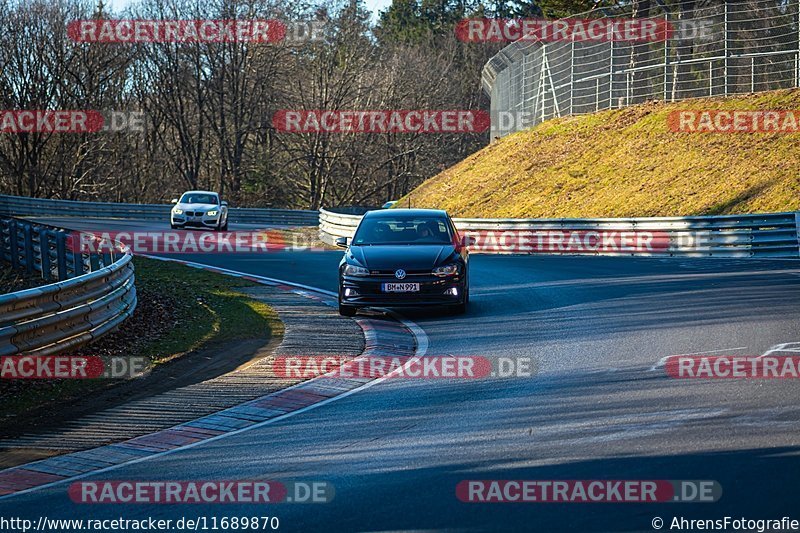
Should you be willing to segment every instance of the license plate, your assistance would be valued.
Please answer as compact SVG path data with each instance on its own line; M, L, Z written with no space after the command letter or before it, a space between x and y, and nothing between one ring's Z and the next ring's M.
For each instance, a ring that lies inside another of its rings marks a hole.
M383 283L382 288L383 292L420 292L419 283Z

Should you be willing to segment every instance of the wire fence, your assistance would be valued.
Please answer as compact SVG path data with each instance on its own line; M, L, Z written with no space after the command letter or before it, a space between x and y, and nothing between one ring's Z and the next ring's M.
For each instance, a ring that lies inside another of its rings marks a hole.
M671 29L666 38L647 41L538 40L526 37L505 47L484 66L481 84L491 99L491 136L493 140L515 131L529 128L551 118L618 108L651 100L670 101L800 87L800 0L752 0L700 1L690 10L674 8L658 0L648 12L636 12L631 8L614 10L604 9L577 15L571 19L652 18Z

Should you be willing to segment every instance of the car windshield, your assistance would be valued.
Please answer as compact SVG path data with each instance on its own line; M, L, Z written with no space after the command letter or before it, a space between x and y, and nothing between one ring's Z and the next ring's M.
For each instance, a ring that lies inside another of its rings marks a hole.
M392 218L386 217L364 218L355 235L353 241L353 245L417 244L448 244L453 241L451 231L446 219L441 217L406 217L398 216Z
M219 205L218 196L213 194L197 193L185 193L181 199L180 203L193 204L210 204Z

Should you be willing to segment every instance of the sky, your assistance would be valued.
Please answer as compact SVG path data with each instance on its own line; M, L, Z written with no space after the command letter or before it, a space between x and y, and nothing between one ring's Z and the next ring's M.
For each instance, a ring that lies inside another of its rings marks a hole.
M391 4L391 0L365 0L365 4L367 9L373 12L373 20L379 11L384 9ZM109 5L115 10L123 9L125 7L131 4L134 0L107 0L107 5Z

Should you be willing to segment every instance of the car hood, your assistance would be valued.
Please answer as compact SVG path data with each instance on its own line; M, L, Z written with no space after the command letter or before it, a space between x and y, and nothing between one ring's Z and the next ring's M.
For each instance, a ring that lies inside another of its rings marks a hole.
M388 270L403 269L407 271L432 269L448 259L454 253L455 249L453 245L374 245L370 246L351 246L348 253L361 265L371 270Z
M199 210L203 211L210 210L221 207L213 204L179 203L175 205L178 209L187 210Z

